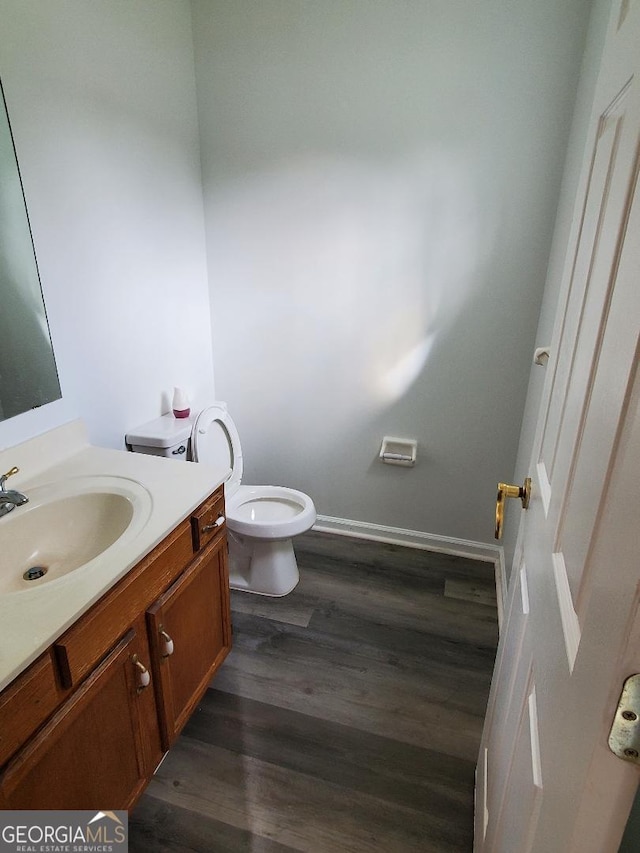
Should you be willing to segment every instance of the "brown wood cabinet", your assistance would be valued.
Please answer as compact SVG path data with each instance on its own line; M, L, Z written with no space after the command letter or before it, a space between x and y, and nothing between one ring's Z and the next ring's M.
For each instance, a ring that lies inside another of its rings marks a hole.
M218 548L206 550L147 611L148 628L152 646L152 657L159 712L163 748L168 749L183 727L214 673L226 655L230 644L228 633L229 620L223 617L228 607L228 593L224 593L221 578L225 576L225 550Z
M0 695L0 808L31 809L130 808L140 796L159 762L188 719L231 647L227 552L223 494L219 489L80 619Z

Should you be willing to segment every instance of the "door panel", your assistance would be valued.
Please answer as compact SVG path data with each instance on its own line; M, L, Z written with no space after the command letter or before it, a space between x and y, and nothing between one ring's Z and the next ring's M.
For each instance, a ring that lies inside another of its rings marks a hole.
M618 435L618 425L613 417L602 417L603 413L623 413L635 363L640 311L640 290L637 279L638 270L632 252L627 250L629 241L626 237L640 234L640 207L638 203L638 153L625 189L630 190L628 217L621 225L619 242L621 254L614 259L616 287L608 309L607 325L589 393L589 403L585 415L581 441L572 461L572 476L557 538L558 544L571 564L568 575L580 583L577 589L578 611L583 611L590 577L582 572L589 565L588 552L591 532L594 528L601 498L605 491L610 473L610 462Z
M475 843L477 853L616 853L637 783L638 768L613 756L606 743L623 681L632 671L640 672L640 594L638 573L640 482L640 380L637 373L640 342L640 205L637 192L640 153L640 2L631 2L622 7L619 0L614 5L595 99L588 151L576 208L577 231L568 249L563 291L531 462L534 483L529 511L522 513L519 537L525 572L512 572L509 614L501 639L480 755L480 785L486 776L486 790L477 792L483 806Z
M487 825L493 827L497 817L501 812L510 769L511 751L503 747L513 741L520 711L519 697L523 696L530 676L530 667L523 666L523 660L531 660L527 653L526 638L527 620L529 609L526 567L523 563L515 576L507 622L511 629L512 643L502 645L496 663L494 679L502 685L502 690L493 694L487 713L485 731L490 733L484 746L481 777L486 780L485 787L480 789L482 800L482 809L476 809L476 820L481 819L483 824L476 823L476 836L485 834Z
M532 674L530 673L524 702L519 717L515 745L513 763L507 784L509 788L511 798L519 802L519 809L506 809L504 819L500 825L501 836L496 840L496 848L504 853L512 853L516 850L526 853L530 850L540 812L543 792L540 753L536 695Z
M559 334L560 350L556 347L548 367L553 377L549 385L546 410L541 412L544 424L539 461L549 484L553 482L560 429L568 414L568 390L572 369L575 365L577 339L582 329L584 339L585 310L587 301L597 305L604 299L602 283L594 279L593 272L598 254L607 252L610 247L603 238L603 223L610 191L613 171L618 151L622 120L621 116L604 116L596 137L582 217L582 226L572 266L566 309Z

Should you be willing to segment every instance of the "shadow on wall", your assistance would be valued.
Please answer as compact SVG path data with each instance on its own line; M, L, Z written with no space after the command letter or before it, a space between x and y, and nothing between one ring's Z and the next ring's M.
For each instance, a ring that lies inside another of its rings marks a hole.
M217 286L224 295L223 314L243 318L238 336L226 340L224 360L232 363L236 383L251 394L253 412L283 404L290 413L292 399L308 423L310 417L326 418L327 406L331 406L332 429L339 430L382 411L404 395L425 366L437 338L446 332L483 278L481 274L493 248L495 225L482 217L477 193L464 159L449 152L430 152L428 157L413 157L387 167L308 157L266 174L256 174L217 194L210 225Z

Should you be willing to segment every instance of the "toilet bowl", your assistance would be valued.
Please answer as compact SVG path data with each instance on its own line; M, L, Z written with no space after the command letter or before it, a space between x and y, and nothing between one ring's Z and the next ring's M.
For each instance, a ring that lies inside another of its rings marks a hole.
M223 403L217 403L205 409L196 417L192 433L192 455L194 461L228 465L233 470L225 485L226 514L229 543L230 587L270 596L283 596L292 591L300 580L291 538L310 529L316 520L316 511L312 500L305 493L279 486L242 486L243 460L239 436L234 423Z
M185 459L187 455L185 443L190 439L191 460L231 468L231 473L225 484L226 519L229 547L230 588L268 596L284 596L293 590L299 581L299 573L291 538L309 530L316 521L316 512L312 499L301 491L279 486L256 486L242 485L243 461L239 435L224 403L218 402L204 409L186 424L168 415L127 435L127 442L134 450Z
M301 492L283 487L241 485L226 501L227 528L229 536L230 582L231 587L271 596L282 596L292 591L299 581L299 572L291 538L310 529L316 518L316 511L311 498Z

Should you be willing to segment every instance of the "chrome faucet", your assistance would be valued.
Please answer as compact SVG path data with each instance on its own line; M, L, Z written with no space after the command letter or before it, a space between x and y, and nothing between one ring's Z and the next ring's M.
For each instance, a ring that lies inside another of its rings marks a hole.
M15 490L5 490L5 483L8 478L18 472L20 468L14 467L4 474L0 476L0 517L1 517L12 511L16 506L20 506L28 502L28 498L23 494Z

